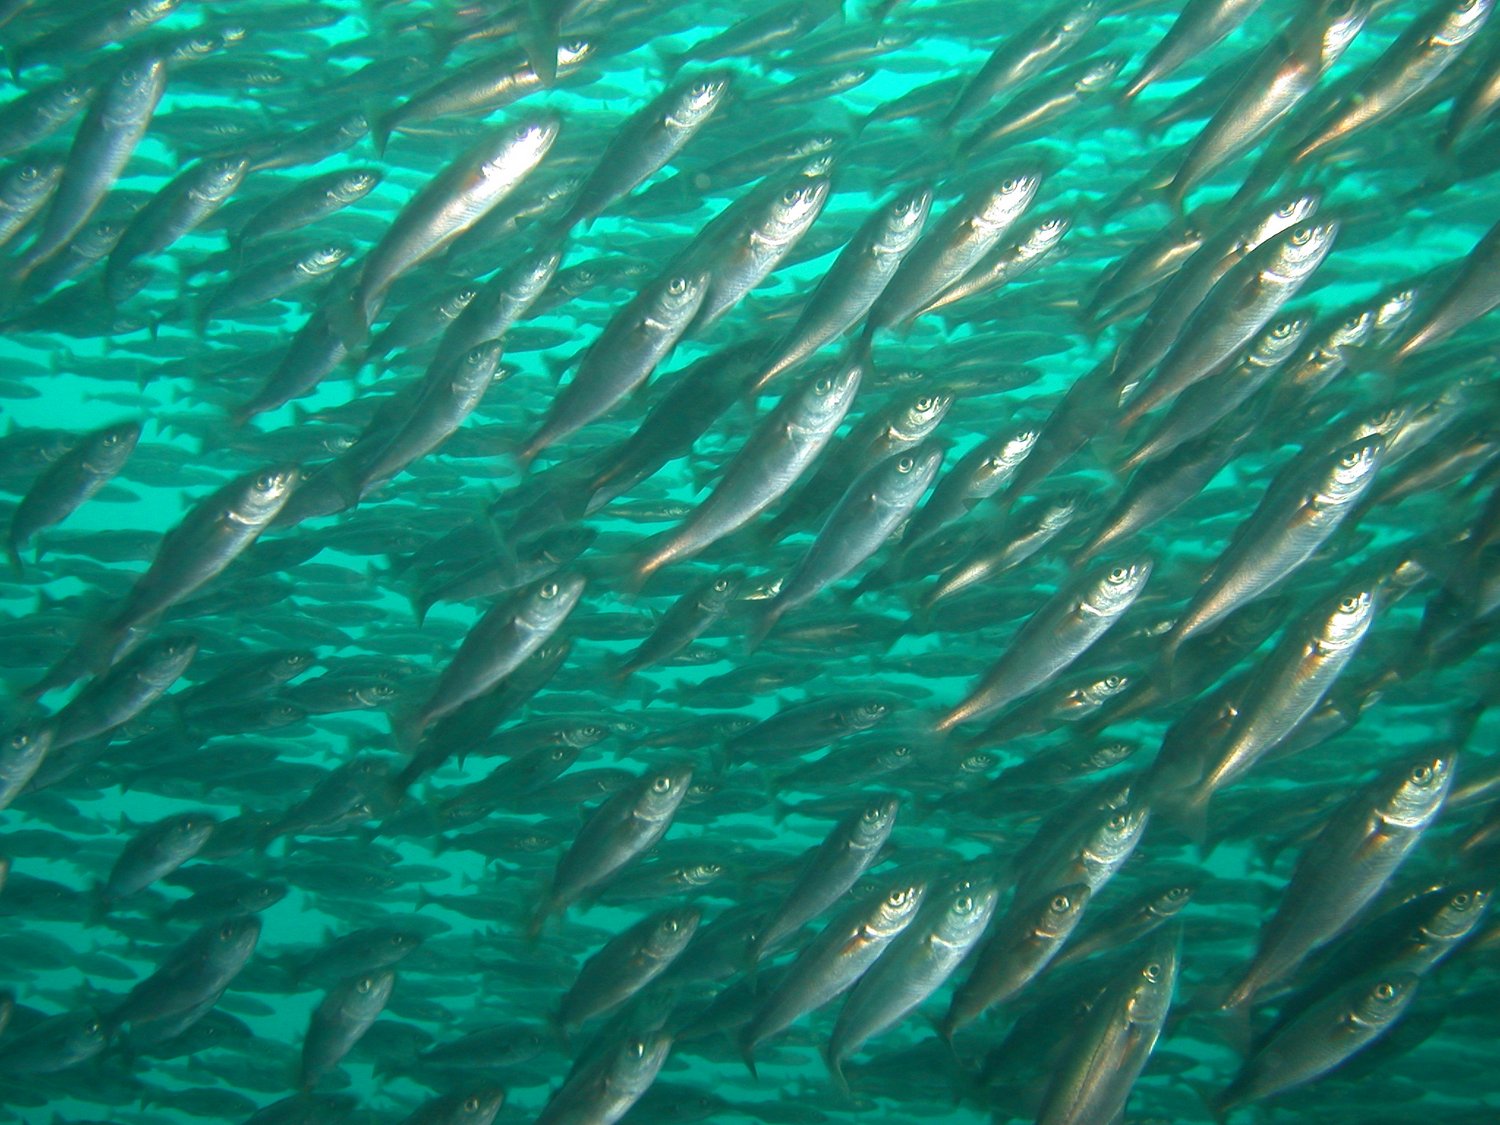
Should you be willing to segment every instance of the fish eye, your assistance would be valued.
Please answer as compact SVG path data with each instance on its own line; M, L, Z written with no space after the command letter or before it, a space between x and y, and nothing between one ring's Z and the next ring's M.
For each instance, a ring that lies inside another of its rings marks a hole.
M221 940L227 941L232 939L235 933L235 928L233 924L227 922L221 926L218 932Z
M1118 584L1124 581L1128 576L1128 570L1123 567L1116 567L1111 570L1108 577L1108 581L1113 584Z
M85 1035L92 1036L99 1033L101 1029L101 1024L97 1021L90 1021L84 1025L82 1029Z
M1063 913L1069 910L1071 906L1071 901L1068 895L1060 894L1054 897L1050 905L1051 909L1054 913Z
M908 891L904 889L900 889L892 892L888 895L887 904L892 907L899 907L905 904L909 897Z
M1356 596L1351 596L1343 599L1340 604L1339 611L1344 614L1349 614L1358 609L1361 603L1361 599Z
M1312 239L1312 232L1311 228L1301 228L1293 234L1290 240L1292 244L1299 247L1307 244Z
M1150 983L1156 983L1160 980L1163 970L1161 964L1152 962L1143 968L1143 975Z
M671 779L665 776L660 776L653 780L651 788L655 793L667 793L672 787Z
M957 913L968 913L972 911L974 906L974 899L968 895L962 895L957 898L954 903L954 911Z
M1389 1000L1394 997L1396 991L1393 985L1388 982L1381 981L1374 989L1374 995L1381 1000Z
M902 757L906 756L910 754L910 748L904 745L901 745L893 748L892 752L895 756Z
M1110 817L1107 823L1110 830L1116 832L1124 831L1128 824L1128 819L1126 815L1122 813L1117 813Z
M132 85L139 81L139 75L134 68L124 68L119 73L119 79L123 84Z
M362 994L368 993L373 986L372 978L364 977L359 980L356 984L356 991Z
M814 385L814 390L817 395L825 395L831 391L833 384L831 379L825 376L819 379Z
M1414 783L1420 785L1425 785L1432 779L1432 770L1429 766L1422 764L1413 768L1410 773L1410 780Z
M917 401L916 406L917 412L927 412L935 409L938 404L938 399L934 396L924 396Z
M543 599L549 600L556 597L559 592L558 584L554 582L549 582L542 586L537 595Z
M718 578L713 584L713 589L717 592L725 592L729 587L729 583L727 579L723 578Z
M1021 185L1021 180L1017 178L1013 177L1005 180L1001 185L1000 189L1002 194L1010 194L1020 189Z
M480 1107L480 1101L476 1096L471 1096L464 1101L463 1106L464 1111L468 1113L475 1113L479 1111Z
M670 294L674 296L680 296L687 290L687 283L685 279L681 277L674 277L668 284L667 289Z
M781 197L784 205L790 206L794 205L802 198L802 190L797 188L793 188L785 191Z
M253 487L259 491L270 491L276 486L277 480L276 476L271 473L262 473L257 476L253 483Z
M675 919L669 919L663 924L663 929L668 933L675 933L679 930L679 925Z
M1106 687L1111 688L1117 688L1122 685L1124 681L1123 677L1116 675L1111 675L1106 677L1103 682Z
M900 459L897 464L897 471L904 474L911 472L915 466L915 460L908 456Z
M633 1040L628 1047L628 1051L631 1056L636 1059L643 1059L645 1052L645 1044L640 1040Z
M1471 901L1471 896L1466 892L1460 892L1454 895L1450 901L1451 905L1459 909L1464 909L1468 907Z

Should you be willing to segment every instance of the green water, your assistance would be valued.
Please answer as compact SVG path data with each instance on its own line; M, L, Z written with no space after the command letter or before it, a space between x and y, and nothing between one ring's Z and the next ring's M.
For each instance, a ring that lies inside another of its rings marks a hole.
M1194 701L1284 651L1306 614L1355 581L1419 559L1423 581L1383 584L1373 626L1324 706L1290 736L1299 753L1266 758L1212 800L1205 851L1158 814L1116 877L1096 889L1076 936L1146 893L1186 882L1173 1013L1127 1103L1126 1120L1200 1122L1285 998L1268 989L1245 1021L1217 1009L1333 807L1452 732L1497 682L1492 636L1495 318L1481 318L1403 365L1373 342L1309 400L1262 395L1228 421L1253 423L1216 476L1170 515L1101 557L1152 560L1146 589L1107 637L1000 716L1027 720L968 744L991 717L940 737L932 724L961 702L1071 574L1125 487L1127 442L1105 409L1078 450L1039 482L974 507L952 529L1001 537L1046 501L1076 490L1081 514L1037 553L923 616L913 611L942 564L850 599L855 585L895 557L894 540L747 645L765 601L811 545L839 490L776 541L765 529L785 503L642 585L632 570L707 496L772 407L852 355L857 327L763 389L734 395L690 447L613 502L585 515L547 507L636 431L679 372L738 344L782 337L861 222L905 186L933 184L929 234L966 196L1017 173L1041 175L1034 202L1000 248L1049 215L1070 221L1059 247L1015 283L878 332L854 405L818 464L845 455L857 423L919 393L950 390L941 473L1005 428L1045 428L1065 393L1129 342L1145 303L1104 324L1081 313L1108 268L1177 218L1160 194L1132 203L1127 192L1201 133L1210 109L1160 129L1150 119L1216 72L1221 98L1259 50L1317 6L1272 0L1125 106L1107 91L971 156L959 144L979 122L1090 59L1121 55L1129 77L1179 16L1179 2L1104 3L1080 41L945 133L937 123L964 83L1053 6L916 0L880 10L853 1L715 62L715 36L767 7L602 3L564 12L561 34L595 43L577 70L504 106L400 120L383 151L371 139L287 168L256 167L297 131L357 110L376 123L467 63L534 52L547 4L183 2L146 31L88 36L116 8L33 0L0 29L15 68L4 103L65 76L112 75L127 53L201 29L221 38L203 58L169 63L161 105L83 234L128 217L197 158L246 152L251 167L227 204L163 250L139 258L142 286L111 305L101 261L53 288L21 288L22 258L44 215L11 240L0 356L0 502L6 522L78 435L113 422L140 422L141 443L103 490L23 545L24 569L0 577L0 672L14 729L63 711L84 674L31 702L23 693L120 612L169 531L217 487L270 464L297 463L306 482L389 404L424 378L441 324L379 361L345 359L288 402L234 424L310 320L336 305L411 200L490 130L555 111L557 142L479 229L397 276L372 331L437 294L502 272L551 237L567 199L629 117L681 76L721 65L733 73L731 96L664 167L565 239L559 281L502 338L501 372L454 433L340 512L270 529L216 576L136 624L130 640L190 634L198 654L152 707L84 745L87 761L0 810L0 983L18 1007L0 1036L0 1120L239 1121L296 1091L309 1020L331 986L367 965L301 972L322 946L354 930L393 927L421 937L369 1031L315 1082L307 1119L398 1122L437 1094L504 1088L498 1121L535 1120L602 1028L606 1046L665 1027L673 1048L631 1121L1031 1120L1089 1020L1079 1009L1173 928L1054 970L957 1033L951 1048L933 1033L966 969L848 1058L844 1091L823 1064L839 1001L803 1016L741 1061L739 1022L705 1033L695 1019L748 976L739 964L557 1035L552 1021L586 959L645 915L687 901L700 910L699 936L738 906L777 907L832 824L879 793L902 799L886 853L750 978L766 978L851 902L898 877L996 876L1004 918L1011 886L1078 804L1128 782L1140 809L1152 757ZM1268 150L1273 176L1244 207L1313 185L1342 226L1331 253L1285 310L1313 324L1300 355L1341 319L1412 287L1418 324L1500 214L1492 121L1441 148L1452 100L1495 69L1500 29L1492 19L1434 86L1388 118L1294 169L1264 144L1216 169L1186 195L1188 217L1212 236L1243 220L1226 208ZM726 173L747 151L820 131L834 138L829 200L805 235L722 320L686 332L641 386L522 467L517 458L604 327L736 199L797 174L789 156ZM1270 594L1262 636L1205 682L1175 691L1159 661L1162 635L1286 463L1349 439L1357 423L1391 407L1455 420L1403 461L1380 467L1373 502ZM1395 1029L1350 1066L1230 1115L1248 1121L1484 1122L1500 1112L1493 1061L1496 925L1484 921L1421 985ZM554 639L571 645L542 687L453 757L452 726L402 738L475 623L510 592L447 599L443 583L561 523L584 529L581 552L551 565L587 584ZM279 884L251 956L199 1023L168 1048L139 1050L127 1025L73 1066L14 1062L40 1020L111 1010L203 924L179 905L238 876ZM1452 796L1379 897L1346 928L1433 887L1493 889L1494 719L1483 712L1460 753ZM697 783L659 844L528 934L561 861L599 804L639 776L685 762ZM201 855L102 909L97 892L143 824L200 809L219 822ZM683 592L732 567L743 575L738 601L676 657L620 681L613 674ZM323 173L361 166L382 177L359 202L236 252L235 233L276 195ZM559 778L493 795L459 825L441 820L460 788L531 751L541 722L599 727ZM836 729L818 744L737 749L732 731L808 700L846 695L880 703L868 733ZM213 293L269 255L303 253L327 242L349 251L334 281L210 316ZM1383 2L1310 98L1353 96L1409 25L1446 6ZM489 1024L518 1024L538 1045L506 1065L449 1068L416 1056ZM336 768L372 765L364 805L321 826L273 827ZM1109 772L996 783L1006 769L1118 738L1140 747ZM209 707L191 688L280 649L310 652L311 668L265 693L219 679ZM1098 721L1066 693L1115 675L1167 695L1118 721ZM69 160L77 116L3 160ZM642 871L712 863L703 886L630 889ZM886 113L897 100L944 79L954 84L912 117ZM784 96L849 65L866 68L848 88ZM615 280L565 293L584 263L617 267ZM881 740L910 749L891 773L867 766ZM1341 982L1390 968L1377 961L1336 967Z

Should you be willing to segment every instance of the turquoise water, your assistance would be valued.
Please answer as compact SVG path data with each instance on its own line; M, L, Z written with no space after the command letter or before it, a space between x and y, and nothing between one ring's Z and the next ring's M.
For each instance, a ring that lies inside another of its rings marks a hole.
M89 264L64 281L27 259L56 220L43 211L9 241L1 378L0 497L13 538L49 469L98 426L139 422L140 444L93 496L18 542L24 565L0 579L0 661L13 733L79 720L68 701L165 637L193 639L187 667L46 762L0 813L0 984L16 1005L0 1036L0 1110L9 1120L238 1121L308 1086L277 1120L399 1121L436 1096L503 1088L499 1121L535 1120L571 1071L635 1041L671 1048L631 1121L1035 1120L1131 976L1176 950L1172 1011L1127 1101L1127 1120L1200 1121L1282 1011L1387 976L1415 997L1367 1054L1230 1114L1240 1120L1483 1121L1500 1112L1492 1071L1496 927L1482 915L1447 959L1409 979L1380 940L1337 953L1320 984L1316 951L1239 1013L1220 1011L1298 872L1339 863L1324 827L1419 753L1458 761L1448 799L1377 895L1331 930L1379 938L1382 912L1428 890L1493 892L1493 521L1493 316L1398 360L1395 348L1433 309L1499 215L1493 120L1448 137L1451 107L1496 69L1498 29L1491 19L1430 87L1388 116L1295 166L1286 149L1326 105L1357 104L1408 27L1452 5L1381 3L1283 129L1190 187L1185 213L1211 241L1295 190L1317 187L1340 227L1331 252L1281 312L1312 325L1294 360L1214 431L1226 455L1163 519L1088 561L1084 551L1132 479L1125 458L1142 439L1101 384L1175 267L1111 318L1086 311L1107 269L1180 219L1160 190L1130 197L1199 136L1252 58L1326 9L1272 0L1126 104L1116 95L1178 18L1180 3L796 5L560 5L561 39L593 50L547 89L527 61L555 48L543 5L184 3L128 35L73 5L32 0L0 29L13 66L0 135L24 122L16 99L66 77L104 80L203 31L201 58L174 58L142 138L75 238L116 234L193 161L244 154L243 182L188 232L132 262ZM903 879L927 887L929 913L955 877L996 888L995 934L1039 893L1077 882L1047 860L1122 785L1146 827L1114 878L1097 881L1072 942L1095 944L943 1040L935 1032L973 959L844 1062L845 1090L823 1063L842 1000L801 1015L742 1060L742 1028L828 921ZM986 187L1036 174L1035 201L994 246L1003 255L1044 218L1068 221L1059 246L1011 283L862 338L863 317L756 393L739 370L785 337L857 228L900 190L931 184L929 235ZM959 515L946 548L904 556L894 535L751 640L856 472L898 451L858 427L909 400L946 393L939 482L979 444L1015 430L1058 441L1079 401L1092 404L1070 457ZM688 903L699 915L685 961L705 954L716 922L775 912L832 826L884 793L901 799L886 848L753 972L737 945L694 979L666 976L620 1007L560 1033L555 1017L588 958L645 916ZM642 290L676 271L726 285L739 247L715 216L815 179L789 144L827 133L832 176L821 212L727 314L674 336L655 368L526 465L522 454L579 370L608 368L630 339L587 351ZM1281 471L1349 443L1367 422L1387 435L1368 501L1276 586L1163 664L1164 638ZM1224 737L1191 706L1254 708L1319 611L1356 587L1375 594L1373 623L1322 703L1208 805L1205 847L1172 803L1170 751ZM417 396L447 323L430 316L381 357L386 326L556 244L560 274L501 337L501 365L478 402L385 474L363 459L433 402ZM714 491L773 408L860 362L855 399L813 469L842 465L840 481L798 510L796 485L737 530L649 575L646 561ZM557 140L472 229L403 263L363 326L348 293L376 270L430 185L489 138L555 113ZM201 580L141 614L137 578L181 546L167 535L218 488L281 463L300 467L292 503L332 503L239 541ZM1100 563L1150 562L1145 588L1103 638L972 723L944 722L1013 645L1036 644L1029 668L1070 639L1065 626L1022 627ZM713 67L730 71L730 95L660 168L574 226L567 202L630 117L666 89ZM467 636L565 575L583 577L582 596L539 653L447 711L434 703ZM566 903L548 892L636 779L684 764L695 782L661 839ZM581 484L615 462L683 372L730 386L687 449L594 511ZM360 930L407 933L388 1002L358 1040L304 1081L309 1022L327 994L397 956L331 944ZM254 954L191 1004L119 1007L203 925L208 935L258 906ZM684 594L722 573L739 578L730 606L669 656L622 679L620 666ZM1048 39L1049 20L1078 8L1080 37L943 129L944 114L996 50ZM1364 336L1326 386L1303 396L1288 373L1331 329L1411 289L1411 320ZM191 811L215 822L181 866L114 893L122 853L155 822ZM379 173L368 195L289 230L247 238L299 183L355 167ZM305 327L327 313L345 357L266 410L248 410ZM225 286L331 243L347 255L329 279L229 307ZM415 111L437 82L494 58L524 77L519 97ZM7 168L58 160L72 178L87 110L7 151ZM1098 930L1116 912L1180 884L1192 900L1150 937ZM1011 565L923 609L945 570L982 546L1012 545ZM447 1066L421 1054L491 1025L508 1025L507 1054ZM964 145L990 115L1036 106L1047 89L1054 114L1000 143ZM290 157L290 136L357 111L378 128ZM833 699L816 730L735 735L798 704ZM1103 94L1070 99L1074 70L1117 55L1129 59ZM1031 554L1019 549L1042 507L1065 497L1078 513ZM1209 76L1209 102L1169 126L1153 122ZM1237 312L1229 305L1172 333L1173 341L1210 336ZM286 683L259 679L263 657L307 654ZM1135 753L1092 773L1076 762L1118 739ZM744 17L767 21L743 50L719 36ZM1122 714L1094 708L1084 689L1124 687ZM542 1120L615 1120L619 1104ZM173 1018L183 1035L148 1043Z

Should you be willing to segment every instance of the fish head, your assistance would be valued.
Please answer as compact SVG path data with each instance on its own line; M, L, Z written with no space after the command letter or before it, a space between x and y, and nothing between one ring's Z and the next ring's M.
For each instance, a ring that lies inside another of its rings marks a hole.
M511 130L503 132L493 139L491 156L480 164L479 174L482 179L512 182L542 159L550 149L556 138L561 125L561 116L554 112L546 111L522 122Z
M1127 986L1124 1008L1127 1019L1134 1025L1159 1026L1165 1019L1173 997L1177 973L1179 935L1175 931L1158 937L1145 952Z
M648 1088L665 1060L672 1044L671 1036L663 1031L657 1030L627 1037L616 1050L609 1068L607 1083L612 1092L618 1094L630 1093L636 1095Z
M1443 17L1436 32L1429 41L1429 45L1434 48L1449 50L1460 47L1468 42L1483 26L1492 12L1494 0L1457 0Z
M164 88L166 76L166 61L158 56L146 55L133 58L120 68L106 88L106 96L109 100L105 119L112 123L127 123L139 120L144 115L149 114L159 99Z
M1077 882L1060 887L1048 893L1038 905L1032 929L1034 935L1044 939L1057 939L1067 936L1078 923L1091 898L1092 890L1087 882Z
M1377 805L1375 812L1385 824L1414 829L1423 827L1437 814L1451 786L1456 758L1452 751L1423 754L1407 766L1395 779L1395 785Z
M1285 317L1274 322L1272 326L1257 339L1250 354L1250 364L1261 367L1276 367L1287 361L1300 345L1312 324L1308 317Z
M718 108L732 85L733 73L727 70L714 70L696 76L683 87L674 99L664 119L664 124L671 128L686 130L696 128Z
M346 246L335 244L328 244L314 248L299 264L299 268L308 274L319 275L331 271L349 257L350 249Z
M90 440L84 461L84 467L88 472L100 475L112 475L118 471L136 447L142 434L141 424L132 421L111 426L96 432Z
M1022 170L1009 175L994 188L989 190L975 214L975 221L978 225L996 228L1008 227L1031 203L1041 182L1041 173L1031 170Z
M1344 595L1329 616L1321 622L1317 642L1320 651L1326 653L1341 652L1360 642L1365 635L1374 617L1378 604L1375 587L1371 587L1349 592Z
M890 835L900 806L900 800L896 795L885 794L867 803L854 819L850 832L850 847L861 850L878 849Z
M1406 287L1388 294L1372 311L1374 319L1372 331L1376 336L1385 336L1399 328L1408 320L1416 302L1418 291L1415 287Z
M441 304L440 308L443 315L450 318L455 317L466 309L478 295L479 290L477 286L468 285L458 289L448 296Z
M519 597L518 622L533 630L550 632L573 609L580 597L585 584L584 576L576 574L551 575L540 580Z
M648 322L670 331L693 318L707 291L710 275L701 272L693 275L677 274L669 276L658 288L653 300L654 307L648 316Z
M982 465L985 475L991 477L1010 473L1030 454L1038 439L1040 430L1034 428L1026 428L1014 432L1004 440L998 453L984 461Z
M1022 243L1024 251L1028 257L1034 257L1049 251L1059 243L1071 226L1071 217L1064 215L1053 215L1045 218L1028 232Z
M1354 441L1336 451L1326 477L1316 499L1319 504L1334 505L1346 503L1362 494L1378 467L1384 450L1385 440L1380 434L1372 434Z
M1191 901L1196 889L1194 883L1180 883L1168 887L1152 899L1147 909L1154 915L1163 918L1172 918Z
M1140 593L1152 573L1153 563L1148 557L1141 558L1100 568L1095 578L1086 585L1081 607L1083 613L1100 617L1114 617L1124 612Z
M700 590L696 604L701 611L712 613L722 612L734 600L744 579L743 571L731 568L722 572L706 583Z
M190 634L176 634L156 642L139 671L141 680L155 685L168 686L177 679L197 654L199 646L198 638Z
M556 66L559 74L575 69L594 55L597 50L597 44L590 40L580 37L567 40L560 40L557 45Z
M222 920L205 929L207 936L205 960L213 964L223 966L242 964L251 955L261 933L262 925L260 917L252 914Z
M894 436L910 440L917 440L931 431L946 414L956 397L951 391L938 389L922 390L907 402L891 431Z
M456 1105L456 1112L452 1120L463 1125L486 1125L493 1120L504 1104L505 1091L499 1087L487 1085L467 1092Z
M1141 748L1141 743L1122 739L1114 739L1100 744L1090 750L1083 760L1087 772L1093 772L1109 768L1127 759Z
M681 952L692 938L701 919L701 910L694 906L684 906L671 909L658 916L647 937L646 947L649 954L661 959L671 959Z
M62 161L39 158L22 163L5 181L5 197L7 202L18 208L24 207L28 201L51 191L60 177L63 169Z
M1407 973L1382 974L1357 996L1345 1016L1345 1020L1352 1029L1376 1029L1388 1026L1403 1012L1414 996L1419 979L1415 974Z
M915 243L924 227L929 215L934 193L931 183L922 183L899 193L887 206L883 214L881 230L875 244L877 252L903 253Z
M1128 60L1127 55L1111 55L1098 58L1088 63L1074 84L1075 92L1086 95L1106 88L1113 83Z
M260 525L268 522L280 510L302 479L300 468L290 463L269 467L242 479L234 489L234 496L228 515L231 520L248 525Z
M966 943L988 924L999 898L1000 890L999 880L994 875L974 874L955 881L944 903L944 912L937 924L937 932L943 939L956 944Z
M636 805L636 816L646 820L663 820L670 816L682 800L693 780L693 769L685 764L674 764L655 771L644 780Z
M1473 885L1459 888L1443 898L1435 911L1420 927L1419 940L1435 940L1447 944L1454 943L1471 933L1485 917L1494 893L1489 886Z
M1362 30L1370 14L1370 0L1329 0L1323 11L1324 26L1320 39L1319 54L1321 67L1325 70L1338 60Z
M1330 250L1340 228L1338 221L1330 220L1324 222L1303 224L1295 227L1287 237L1277 244L1267 271L1288 279L1298 279L1306 277L1319 265Z
M453 365L449 381L449 388L454 397L464 399L483 392L494 380L501 356L502 345L500 340L489 340L475 346L460 356Z
M799 231L808 226L822 209L830 191L831 181L826 170L819 168L816 172L803 169L775 200L767 226L771 239L779 241L785 233Z
M841 365L824 371L809 383L799 403L798 424L814 429L821 428L833 419L842 417L858 389L866 368L863 357L856 357Z
M892 935L901 931L914 918L926 895L927 883L924 878L897 881L875 904L874 908L864 924L864 929L867 933L878 936Z
M1149 807L1143 802L1135 802L1109 811L1090 834L1085 849L1085 860L1090 867L1111 871L1128 857L1140 840L1149 819Z
M368 168L356 168L343 173L325 195L330 201L342 205L352 203L362 198L371 191L381 182L382 172Z

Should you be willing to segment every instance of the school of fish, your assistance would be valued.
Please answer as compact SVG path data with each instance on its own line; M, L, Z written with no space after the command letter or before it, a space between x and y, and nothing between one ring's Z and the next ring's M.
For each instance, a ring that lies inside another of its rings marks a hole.
M643 0L0 0L0 534L0 1122L407 1124L895 1121L1475 1123L1500 1121L1500 911L1492 911L1500 859L1500 378L1500 23L1493 0L801 0L685 5Z

